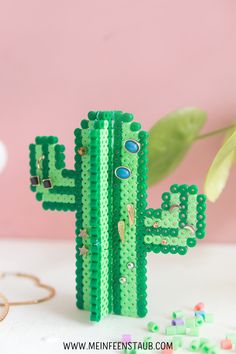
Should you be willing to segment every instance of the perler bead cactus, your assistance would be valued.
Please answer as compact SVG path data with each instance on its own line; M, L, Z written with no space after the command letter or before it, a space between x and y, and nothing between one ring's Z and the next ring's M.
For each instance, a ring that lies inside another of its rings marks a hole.
M133 120L132 114L115 111L113 112L90 112L87 120L82 120L81 127L75 130L75 170L69 170L65 168L64 157L65 146L57 144L58 139L54 137L37 137L35 143L30 145L30 162L31 190L36 192L36 200L42 201L44 210L72 211L76 213L76 284L78 308L91 311L91 321L98 321L103 317L111 313L136 317L143 317L147 314L146 285L146 256L149 251L185 255L188 247L195 247L197 239L205 237L205 219L206 199L204 195L197 194L197 186L172 185L170 191L162 195L163 202L160 209L147 209L147 175L148 133L141 130L141 125Z

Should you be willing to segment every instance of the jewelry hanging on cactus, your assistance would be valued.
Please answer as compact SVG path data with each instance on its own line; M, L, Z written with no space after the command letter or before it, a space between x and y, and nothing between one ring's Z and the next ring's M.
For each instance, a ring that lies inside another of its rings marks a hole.
M134 208L132 204L128 204L127 207L128 214L129 220L129 224L131 228L134 224L135 220L135 213Z
M118 230L121 242L124 243L125 241L125 223L122 219L122 221L119 221L118 224Z
M38 170L42 170L41 163L45 158L45 156L43 155L40 157L39 158L37 161L37 168Z

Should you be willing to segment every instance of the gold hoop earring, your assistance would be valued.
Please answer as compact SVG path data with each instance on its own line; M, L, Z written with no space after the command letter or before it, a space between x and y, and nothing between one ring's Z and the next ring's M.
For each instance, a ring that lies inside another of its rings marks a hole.
M1 313L0 314L0 321L3 321L6 317L9 311L9 303L6 297L1 293L0 294L0 300L2 300L1 306L3 306L3 309Z

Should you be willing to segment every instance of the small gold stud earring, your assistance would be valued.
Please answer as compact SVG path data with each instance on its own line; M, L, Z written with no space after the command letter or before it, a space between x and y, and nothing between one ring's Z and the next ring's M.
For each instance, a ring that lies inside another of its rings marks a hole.
M86 147L81 147L78 149L78 153L80 156L84 156L86 153L86 149L87 151Z

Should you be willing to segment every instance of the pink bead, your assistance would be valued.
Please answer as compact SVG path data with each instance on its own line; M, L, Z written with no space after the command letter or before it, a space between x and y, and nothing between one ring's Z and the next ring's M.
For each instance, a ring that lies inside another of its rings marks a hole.
M221 341L220 346L221 344L221 349L227 350L231 350L233 346L232 343L233 342L229 339L225 339Z
M164 349L166 350L162 350L162 354L173 354L174 352L174 350L172 349Z
M122 336L122 343L124 343L124 344L132 342L132 338L131 335L125 334Z
M205 306L204 303L200 302L201 303L196 304L194 308L194 311L200 311L204 310Z

